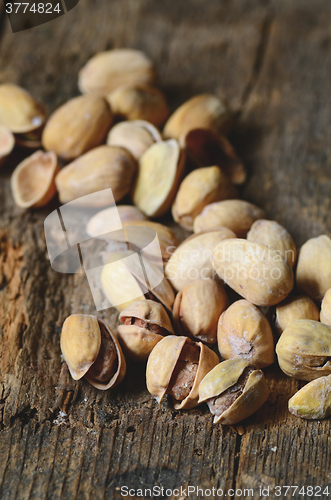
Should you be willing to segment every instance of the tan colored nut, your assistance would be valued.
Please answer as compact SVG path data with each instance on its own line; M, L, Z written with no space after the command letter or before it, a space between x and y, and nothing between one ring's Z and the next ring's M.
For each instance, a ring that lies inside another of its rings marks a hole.
M0 166L3 165L6 159L12 151L14 148L15 144L15 140L14 136L10 130L4 125L0 124Z
M194 170L185 177L180 186L172 208L173 219L184 228L191 231L193 230L193 223L196 216L199 215L205 206L213 202L231 198L236 198L238 195L237 189L217 165Z
M320 315L320 321L325 324L329 326L331 326L331 288L326 291L326 292L322 301Z
M277 305L275 312L275 325L278 332L280 334L294 321L301 319L308 319L318 321L319 317L319 311L316 305L310 297L306 296L292 296L287 298L283 301Z
M62 354L68 366L70 372L75 381L84 377L96 388L103 390L113 387L121 382L125 375L126 369L126 363L119 343L116 337L108 326L102 321L93 316L80 314L75 314L68 317L64 322L60 340Z
M297 252L295 244L292 237L286 229L275 221L271 221L263 219L259 219L253 223L247 235L247 240L262 243L279 251L284 258L287 259L291 266L293 267L296 261Z
M113 120L113 116L108 104L103 98L91 95L75 97L58 108L50 117L44 129L42 136L42 144L45 149L55 151L57 155L65 160L71 160L100 145L104 140Z
M302 319L293 322L284 330L276 346L276 351L278 358L279 365L283 372L289 376L301 380L305 380L309 381L323 376L331 374L331 364L330 360L331 352L331 328L317 321Z
M60 202L66 203L86 195L111 188L115 202L123 198L130 190L136 169L136 165L135 161L129 152L123 148L112 146L103 145L96 148L81 156L62 169L56 178L56 183L59 194ZM93 203L93 206L100 207L109 204L109 195L107 191L103 194L101 193L92 200L89 198L81 200L81 204Z
M55 152L49 152L37 151L18 165L13 172L11 179L11 188L15 203L22 208L41 207L46 205L54 197L57 192L55 184L55 177L59 170L57 158Z
M229 109L225 102L213 95L207 94L202 94L193 97L180 106L170 117L166 123L164 129L164 136L167 138L174 138L179 140L191 130L199 128L208 129L217 132L222 132L228 129L233 118L233 114Z
M322 235L318 237L310 239L301 247L298 260L296 276L296 280L299 290L304 292L311 296L313 299L321 301L329 288L331 288L331 240L327 235Z
M194 221L194 232L199 233L205 231L212 231L213 229L221 226L226 227L233 231L238 237L245 237L254 222L259 219L263 218L264 212L258 207L248 202L241 200L226 200L224 201L216 202L206 206Z
M245 300L240 300L233 303L219 318L217 334L219 352L224 359L228 359L241 358L245 360L259 368L265 367L275 362L274 342L271 328L267 319L258 308L251 303Z
M193 235L182 242L171 256L165 268L165 273L175 290L178 291L182 289L193 281L200 278L204 279L209 278L214 278L216 275L212 265L213 251L217 244L221 241L228 238L234 238L235 236L233 232L226 228L220 228L219 230L201 234Z
M237 155L232 145L224 135L215 133L211 130L198 128L191 130L180 139L180 145L187 150L188 156L194 160L201 168L210 165L218 165L225 173L234 184L239 185L244 183L247 175L245 167Z
M106 96L117 88L124 85L143 84L154 84L156 80L156 74L152 63L148 57L142 52L130 49L115 49L109 51L101 52L93 56L79 72L78 87L82 93L92 93L102 96Z
M147 220L137 207L130 205L120 205L118 206L112 206L96 213L88 222L86 228L86 232L92 237L100 237L103 235L107 236L107 233L112 232L119 229L118 218L119 216L121 223L139 220L143 221Z
M169 114L169 108L165 96L159 89L145 85L139 84L137 85L123 86L116 89L108 95L107 99L111 106L113 113L127 120L145 120L156 126L161 126L165 121Z
M169 335L156 344L149 357L147 364L146 377L147 389L156 399L160 403L166 394L172 395L173 404L175 409L188 409L192 408L198 404L198 389L201 381L205 376L219 361L216 354L202 343L196 343L186 337L181 337Z
M298 417L309 419L321 419L329 417L331 414L331 375L321 377L308 383L302 388L289 400L288 407L291 413Z
M269 391L263 372L253 366L248 361L238 358L224 361L220 363L208 373L201 383L199 389L199 403L203 402L207 403L211 412L214 416L214 423L219 423L229 425L235 424L247 418L257 411L264 403L268 399Z
M121 146L128 150L137 161L147 149L155 143L163 141L160 132L151 124L142 120L133 120L131 121L127 121L121 122L112 127L108 135L107 142L108 145Z
M294 281L292 269L287 260L282 257L278 251L259 243L249 242L243 239L238 238L221 241L214 250L213 264L215 271L222 280L239 294L247 300L258 306L268 306L276 304L282 300L289 294L293 287Z
M217 325L220 314L225 310L228 305L228 299L223 286L210 278L205 279L198 279L185 286L176 296L173 308L173 317L175 326L178 332L193 339L212 344L216 342L217 338Z
M123 325L118 325L119 340L125 355L134 361L143 362L147 361L149 355L156 344L168 335L175 335L168 315L161 304L152 300L144 300L135 302L122 311L119 318Z
M185 162L185 155L180 149L177 140L168 140L170 141L159 142L152 145L140 158L138 164L138 173L135 186L133 192L133 202L144 214L150 217L158 217L165 214L170 208L176 195L179 184L184 172Z

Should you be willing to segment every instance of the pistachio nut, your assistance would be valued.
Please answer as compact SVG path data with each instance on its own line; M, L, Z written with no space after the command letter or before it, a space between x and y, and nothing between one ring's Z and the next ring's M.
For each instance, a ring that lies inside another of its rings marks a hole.
M220 314L225 310L228 305L228 299L225 291L223 285L210 278L205 279L198 279L187 285L177 293L173 307L173 316L175 327L180 334L187 336L194 340L197 340L211 344L216 343L217 337L217 325Z
M278 333L280 334L294 321L301 319L308 319L318 321L319 317L319 311L316 305L310 297L302 295L303 296L292 296L288 297L283 301L277 305L275 312L275 326Z
M57 192L55 184L55 177L59 170L59 166L55 152L49 152L37 151L18 165L13 172L11 179L11 188L15 203L22 208L41 207L46 205L54 197Z
M126 120L145 120L156 126L161 126L165 121L169 114L169 108L164 94L159 89L146 85L138 84L119 87L109 94L107 99L111 106L113 113Z
M214 254L212 263L217 274L223 281L240 295L250 302L258 306L268 306L276 304L282 300L289 294L293 287L294 281L292 269L287 260L282 257L278 251L259 243L249 242L243 239L236 238L221 241L214 250Z
M79 72L78 82L78 86L81 92L86 94L91 93L102 96L106 96L114 90L122 85L145 84L153 84L156 80L156 73L152 63L148 57L141 51L129 49L115 49L108 51L100 52L93 56Z
M147 361L149 355L157 343L164 337L168 335L174 335L173 328L170 319L163 306L159 303L149 299L132 303L120 313L119 318L123 324L118 326L119 340L125 355L134 361L143 362Z
M66 203L89 194L111 188L115 202L123 198L130 190L136 169L136 165L135 161L129 152L123 148L112 146L102 145L84 154L62 169L56 178L56 183L59 194L60 202ZM100 207L109 204L109 196L106 190L103 196L102 192L98 197L82 199L80 203L94 203L93 206Z
M10 130L4 125L0 124L0 166L3 165L6 159L12 151L14 148L15 144L15 140L14 136Z
M138 160L146 150L156 142L161 142L162 138L160 133L156 127L146 121L140 120L133 120L131 121L127 121L121 122L112 127L108 135L107 142L108 145L120 146L129 150L133 157Z
M194 232L198 233L209 230L210 231L220 226L229 228L239 237L245 237L254 222L259 219L263 218L264 214L263 210L251 203L241 200L225 200L207 205L197 217L194 221Z
M89 220L86 227L86 232L92 237L100 237L103 235L118 229L118 216L120 219L121 223L139 220L143 221L147 220L137 207L130 205L120 205L109 207L98 212L93 216Z
M321 377L310 382L303 387L289 400L288 405L289 411L293 414L298 417L309 419L321 419L329 417L331 414L331 375Z
M160 403L166 394L171 395L175 409L188 409L192 408L198 404L198 389L201 381L210 370L219 362L218 357L213 351L200 342L196 343L186 337L169 335L156 344L149 357L147 364L146 377L147 389L156 399Z
M91 315L75 314L68 317L63 324L60 343L63 356L68 366L70 372L75 381L84 377L96 388L104 390L108 389L120 383L125 376L126 368L125 360L119 343L116 337L108 326L102 321Z
M224 359L230 359L241 358L259 368L265 367L271 364L275 361L274 343L272 331L268 321L259 309L251 303L246 300L240 300L235 302L220 316L218 324L217 335L219 352Z
M185 162L184 152L180 150L179 143L173 139L168 141L158 142L152 145L140 158L138 164L138 173L135 186L133 192L133 202L144 214L150 217L157 217L165 214L171 206L174 200L179 184L184 172Z
M295 244L291 235L286 229L275 221L271 221L263 219L259 219L253 223L247 235L247 240L262 243L279 251L284 258L287 259L291 266L293 267L296 261L297 252Z
M320 321L325 324L329 326L331 326L331 288L326 291L326 292L322 301L320 315ZM314 319L316 318L312 318L310 319Z
M326 235L322 235L315 238L310 239L300 248L296 274L296 280L299 290L304 292L311 296L313 299L321 301L329 288L331 288L331 239Z
M187 230L192 231L195 217L200 214L205 206L213 202L231 198L236 198L238 195L237 189L217 165L194 170L188 174L180 184L172 209L173 218L180 225Z
M200 278L204 279L209 278L214 278L216 274L213 268L212 262L214 249L219 242L228 238L235 238L234 232L226 228L220 228L220 230L194 235L184 240L172 254L165 268L165 273L167 277L176 291L180 290L193 281Z
M331 364L330 360L331 352L331 327L316 321L304 319L300 319L293 322L286 328L280 337L276 346L276 351L278 358L279 365L283 372L289 376L301 380L305 380L309 381L323 376L331 374Z
M180 106L169 118L164 127L164 136L167 138L174 138L178 140L187 134L190 130L199 128L205 129L209 129L216 132L221 132L228 130L233 118L233 114L229 109L226 103L214 95L208 94L202 94L193 97Z
M103 98L91 95L86 95L73 98L58 108L50 117L44 129L42 136L42 144L45 149L55 151L57 155L65 160L71 160L100 145L104 140L113 120L113 115L107 102Z
M207 374L200 384L199 389L199 403L206 402L211 412L214 416L214 423L219 423L229 425L235 424L247 418L257 411L264 403L268 399L269 391L263 372L253 366L247 361L241 358L225 360L220 363Z

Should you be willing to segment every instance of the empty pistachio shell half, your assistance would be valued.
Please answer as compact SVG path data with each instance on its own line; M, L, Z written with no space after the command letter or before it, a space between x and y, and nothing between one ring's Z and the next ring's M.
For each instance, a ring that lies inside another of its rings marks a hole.
M121 312L119 318L123 324L118 326L119 340L125 355L136 361L143 362L147 361L149 355L157 343L164 337L171 334L175 335L168 315L161 304L152 300L136 301Z
M219 352L224 359L229 359L242 358L257 367L262 368L271 364L275 361L274 342L271 328L267 319L257 307L245 300L240 300L233 303L219 318L217 334Z
M295 394L289 401L288 406L291 413L298 417L309 419L322 419L331 416L331 375L327 376L321 377L308 383Z
M321 306L320 317L320 321L325 324L329 326L331 326L331 288L329 289L328 289L324 296ZM313 319L317 319L315 318L310 318Z
M310 319L318 322L319 316L319 311L316 305L310 297L302 295L304 296L294 296L288 297L283 301L277 305L275 312L275 326L279 334L283 332L292 322L301 319Z
M317 321L302 319L293 322L286 328L280 337L276 346L276 351L278 358L279 365L283 372L289 376L302 380L310 381L323 376L331 374L331 364L330 360L331 352L331 327L323 324Z
M162 141L161 133L149 122L142 120L133 120L131 121L127 121L121 122L112 127L108 135L107 142L108 145L120 146L126 148L133 156L137 161L147 149L155 143Z
M262 371L257 369L248 362L242 359L230 359L220 363L207 374L200 384L199 389L199 403L204 402L208 404L211 413L215 415L214 419L214 423L220 423L230 425L238 423L256 412L264 403L267 399L269 394L269 390Z
M121 348L117 339L109 327L102 321L91 315L75 314L68 317L63 324L60 343L63 356L68 366L70 372L75 381L84 377L95 387L99 389L105 390L116 385L121 382L124 377L126 370L126 363Z
M147 388L160 404L165 394L171 395L175 409L190 409L198 404L198 390L200 382L205 376L219 361L217 355L207 347L201 343L196 343L185 337L181 337L169 335L156 344L148 359L146 375Z
M12 151L15 145L15 140L14 136L10 130L4 125L0 124L0 166L3 164L8 156Z
M57 192L55 184L55 177L59 170L57 158L55 152L49 152L37 151L18 165L13 172L11 179L11 189L16 204L22 208L41 207L46 205L54 196Z

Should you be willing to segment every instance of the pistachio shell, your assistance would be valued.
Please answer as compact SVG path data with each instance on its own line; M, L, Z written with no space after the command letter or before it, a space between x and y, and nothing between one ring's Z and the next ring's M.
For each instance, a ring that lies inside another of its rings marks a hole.
M146 121L140 120L133 120L131 121L127 121L121 122L112 127L108 135L107 142L108 145L120 146L126 148L137 161L147 149L155 143L162 141L161 133L151 124Z
M100 237L118 229L117 221L119 216L121 222L131 222L137 220L146 220L146 218L137 207L130 205L120 205L109 207L98 212L87 222L86 231L91 237Z
M329 326L331 326L331 288L326 291L321 306L320 317L320 321L325 324ZM316 318L312 318L310 319L314 319Z
M319 316L319 311L316 305L310 297L306 296L291 296L293 297L288 297L283 301L277 305L275 313L275 325L278 333L282 333L292 322L301 319L310 319L318 322Z
M199 389L199 404L209 399L217 396L225 391L230 387L237 383L244 370L249 366L249 362L240 358L235 359L230 359L217 364L206 376L201 383Z
M11 131L4 125L0 124L0 166L4 163L7 157L12 151L15 145L15 139Z
M299 417L309 419L322 419L331 416L331 375L327 375L329 376L321 377L308 383L295 394L289 401L288 406L291 413Z

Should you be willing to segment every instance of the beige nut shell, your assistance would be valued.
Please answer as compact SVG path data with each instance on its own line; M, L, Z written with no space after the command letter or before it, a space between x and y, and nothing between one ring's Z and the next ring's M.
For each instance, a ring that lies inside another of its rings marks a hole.
M110 131L107 138L107 144L126 148L137 161L147 149L157 142L161 142L162 138L158 129L148 122L143 120L131 120L121 122L113 126Z
M289 400L288 405L289 411L293 414L298 417L309 419L322 419L331 416L331 374L317 379L310 382L303 387Z
M331 288L326 291L326 292L322 301L320 315L320 321L325 324L329 326L331 326Z
M289 296L283 301L277 305L275 312L275 326L279 334L283 332L292 322L301 319L308 319L318 321L319 317L319 311L316 305L312 299L309 296L303 295L301 296Z

